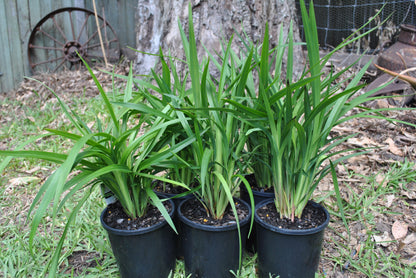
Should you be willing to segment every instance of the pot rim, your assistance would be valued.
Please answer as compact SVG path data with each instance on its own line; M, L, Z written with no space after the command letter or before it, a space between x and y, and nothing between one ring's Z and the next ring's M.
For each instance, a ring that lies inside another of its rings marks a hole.
M149 227L136 229L134 230L126 230L118 229L111 227L104 222L104 215L107 211L108 207L106 207L102 212L100 216L100 221L104 229L113 234L114 234L122 236L131 236L149 233L162 227L168 224L166 220L166 219L156 224ZM174 202L170 199L165 200L171 203L172 207L172 208L169 214L172 219L174 214L175 208Z
M237 225L238 224L234 223L230 225L222 226L218 226L206 225L194 222L183 215L183 214L181 210L183 204L188 201L192 199L193 198L189 198L182 201L180 203L177 210L178 217L182 223L192 227L193 228L205 231L209 231L224 232L226 231L237 230ZM233 199L237 200L243 204L248 208L248 214L244 219L240 220L239 221L240 228L249 222L252 214L251 207L244 201L239 198L235 198Z
M270 200L265 200L256 205L254 216L255 220L255 222L262 226L262 227L275 232L287 235L309 235L318 233L325 229L328 225L330 220L330 216L327 210L321 205L317 203L310 200L309 202L311 202L314 206L318 207L324 211L326 217L325 222L317 227L308 229L296 230L281 228L278 227L265 222L265 221L260 218L257 212L259 208L263 207L264 206L269 203L275 201L272 199L268 199Z

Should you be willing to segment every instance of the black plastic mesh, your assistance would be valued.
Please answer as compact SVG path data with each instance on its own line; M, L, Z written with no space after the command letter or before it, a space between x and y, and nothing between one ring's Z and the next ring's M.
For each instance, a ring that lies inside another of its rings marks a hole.
M347 47L351 50L362 49L360 50L378 49L391 39L396 35L401 24L409 24L416 25L416 6L414 0L314 0L314 4L317 23L319 40L322 47L333 47L337 45L363 25L382 8L384 3L385 6L376 21L371 23L365 30L368 30L377 25L377 21L380 22L391 16L388 20L378 32L373 32L358 44ZM300 14L299 0L296 1L299 18ZM305 0L306 5L309 9L310 0ZM300 26L302 38L303 36L303 25Z

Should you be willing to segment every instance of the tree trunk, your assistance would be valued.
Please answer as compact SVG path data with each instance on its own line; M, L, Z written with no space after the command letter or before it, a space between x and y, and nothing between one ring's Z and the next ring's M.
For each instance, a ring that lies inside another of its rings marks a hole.
M283 24L284 35L288 36L290 21L293 20L295 41L300 41L295 4L295 0L229 0L225 1L203 0L192 0L192 8L195 32L199 56L203 55L204 51L203 44L212 52L220 51L220 40L223 38L228 41L233 33L237 32L241 34L243 29L254 42L261 42L264 32L266 21L269 25L270 43L272 47L277 45L280 25ZM178 25L178 19L187 31L188 23L188 1L180 0L138 0L137 27L136 31L137 37L137 50L149 53L158 53L161 47L166 54L169 50L172 56L183 58L184 56ZM136 74L148 74L159 58L138 52L135 67ZM295 61L305 61L300 47L298 45L295 54ZM294 70L298 72L303 68L303 63L295 63L300 67ZM238 43L238 37L234 36L234 47Z

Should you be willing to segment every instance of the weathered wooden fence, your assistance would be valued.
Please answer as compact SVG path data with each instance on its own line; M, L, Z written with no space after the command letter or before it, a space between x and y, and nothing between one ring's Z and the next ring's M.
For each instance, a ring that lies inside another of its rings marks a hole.
M93 10L93 4L91 0L0 0L0 92L7 92L17 87L22 80L24 76L31 76L31 72L28 59L28 42L30 34L37 23L46 15L55 10L66 7L78 7ZM97 9L97 13L105 18L113 28L116 33L122 49L128 46L132 47L136 47L135 17L137 9L137 0L96 0Z

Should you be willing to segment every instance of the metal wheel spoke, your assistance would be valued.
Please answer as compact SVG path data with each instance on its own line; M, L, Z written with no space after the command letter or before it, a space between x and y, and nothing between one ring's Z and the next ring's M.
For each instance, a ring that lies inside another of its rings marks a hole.
M85 47L84 48L84 49L88 49L95 48L100 46L100 43L99 42L95 44L88 45ZM110 41L107 41L108 45L109 44L113 42L116 42L117 40L118 39L114 39ZM107 48L108 50L108 47Z
M90 16L90 15L89 13L83 23L78 36L76 40L79 41L80 41L81 34L82 34L84 30L88 20Z
M76 39L73 23L72 17L72 13L73 12L69 11L69 16L71 28L73 39L73 40L77 40Z
M91 36L83 45L84 48L97 34L98 36L98 30L94 32ZM104 26L105 27L106 24L104 22L102 27L101 25L100 28L101 30Z
M66 61L65 59L61 61L53 70L54 74L56 72L58 68L62 66Z
M62 48L53 47L49 47L34 45L30 44L32 45L29 45L30 48L39 49L52 50L63 51Z
M39 31L40 32L55 42L63 46L64 46L64 43L63 43L59 41L54 37L46 32L39 28L38 32Z
M58 57L53 59L48 60L34 64L36 66L42 65L44 64L53 62L58 61L65 58L63 55L62 57Z
M68 40L63 31L59 26L56 21L54 16L53 18L52 16L52 19L56 28L57 28L60 33L66 42L67 40L68 42Z

